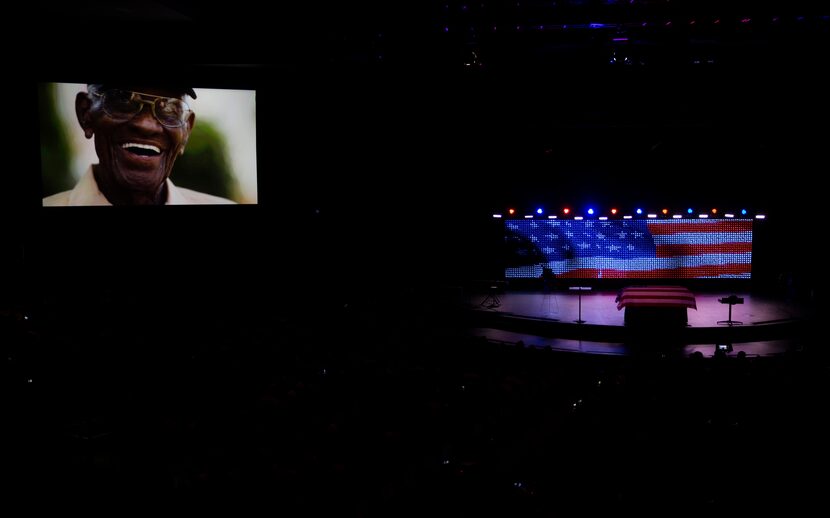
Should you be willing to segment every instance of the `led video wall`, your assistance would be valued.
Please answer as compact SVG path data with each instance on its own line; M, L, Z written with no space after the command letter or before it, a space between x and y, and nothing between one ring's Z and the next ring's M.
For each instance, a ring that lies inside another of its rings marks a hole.
M591 279L610 278L657 279L726 278L751 279L753 219L685 219L579 220L552 220L524 219L504 221L506 254L505 273L506 278L539 278L543 267L549 267L558 277Z

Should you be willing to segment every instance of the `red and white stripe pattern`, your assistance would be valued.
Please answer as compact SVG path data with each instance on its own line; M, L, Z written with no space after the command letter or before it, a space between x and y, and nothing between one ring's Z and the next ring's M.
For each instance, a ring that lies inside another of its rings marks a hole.
M624 288L617 300L617 309L620 310L626 307L683 307L696 309L696 301L694 296L687 288L680 286L645 286L643 287L634 287Z
M738 220L717 220L651 221L647 224L655 245L657 259L665 258L679 263L683 278L712 277L730 277L749 278L751 271L752 243L752 220L742 219Z

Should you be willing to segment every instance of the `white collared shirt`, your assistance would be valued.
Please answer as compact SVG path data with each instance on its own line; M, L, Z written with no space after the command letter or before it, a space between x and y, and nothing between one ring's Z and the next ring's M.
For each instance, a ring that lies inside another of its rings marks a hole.
M108 206L112 205L100 191L90 166L72 190L62 192L43 198L43 206ZM183 188L176 187L168 177L166 181L167 189L167 199L164 205L193 205L200 204L204 205L229 204L236 204L233 201L223 198Z

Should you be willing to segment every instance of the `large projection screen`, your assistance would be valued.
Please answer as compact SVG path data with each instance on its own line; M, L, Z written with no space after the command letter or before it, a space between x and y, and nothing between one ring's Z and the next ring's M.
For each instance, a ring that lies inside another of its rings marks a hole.
M211 204L212 196L240 204L257 204L257 150L256 91L252 89L230 89L194 88L195 98L189 97L184 98L196 118L182 155L175 160L169 178L177 188L207 194L196 203ZM50 206L45 198L60 193L66 193L78 188L93 165L101 162L96 146L97 134L89 139L79 122L76 106L76 98L79 92L88 92L87 84L65 83L39 83L41 181L44 206ZM164 152L163 138L133 133L125 135L126 130L117 129L112 138L138 142L137 152ZM108 205L107 200L101 198L74 196L72 202L59 205ZM161 108L146 102L142 113ZM154 150L141 142L161 142ZM153 95L145 98L153 101Z
M751 278L753 219L646 219L625 220L546 220L538 219L504 220L506 254L505 263L505 278L536 278L541 275L543 267L549 267L558 277L590 279L646 279Z

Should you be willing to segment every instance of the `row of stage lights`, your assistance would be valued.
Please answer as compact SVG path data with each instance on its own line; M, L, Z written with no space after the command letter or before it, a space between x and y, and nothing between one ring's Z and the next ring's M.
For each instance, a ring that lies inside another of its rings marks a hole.
M493 33L500 32L562 31L569 31L587 29L595 30L602 29L615 29L661 27L668 28L687 25L691 27L751 27L756 26L760 27L789 25L795 22L796 27L818 22L823 23L830 21L830 15L825 14L817 16L796 15L788 16L773 15L761 17L743 16L722 18L718 17L688 18L683 17L666 18L620 23L603 23L599 22L587 23L557 24L533 24L535 23L490 25L488 30ZM448 33L452 30L463 30L462 26L450 28L446 23L443 27L443 33ZM628 38L614 38L614 41L628 41ZM472 32L476 29L472 25L467 30Z
M585 211L585 215L580 215L570 208L565 206L561 212L561 217L579 220L589 217L596 217L600 220L605 220L612 218L632 219L636 217L656 218L662 217L675 219L692 218L704 219L721 217L726 218L746 218L763 219L767 217L763 214L750 215L746 209L742 209L736 213L729 212L721 213L718 208L713 208L708 212L701 212L696 214L692 208L687 208L685 213L670 213L669 209L665 208L658 212L653 213L647 212L640 208L635 209L634 214L622 214L617 208L611 208L607 214L601 215L593 208L589 208ZM545 210L537 207L535 214L520 215L516 209L508 208L506 217L531 219L535 217L545 217ZM555 214L548 214L547 219L558 219L560 216ZM500 213L494 213L492 218L501 218L506 215Z

